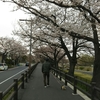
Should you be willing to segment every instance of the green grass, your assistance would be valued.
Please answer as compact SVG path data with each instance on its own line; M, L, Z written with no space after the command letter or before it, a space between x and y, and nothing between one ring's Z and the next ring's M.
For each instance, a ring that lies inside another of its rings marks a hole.
M90 75L79 72L74 72L74 75L78 77L76 78L78 78L84 81L85 80L89 81L90 82L91 82L92 76Z
M74 72L74 74L77 78L78 79L82 81L90 84L91 82L92 76L90 75L79 72ZM77 82L77 87L78 87L82 89L87 92L90 92L91 90L89 87L84 84L80 83L82 82ZM67 72L69 71L64 71Z
M74 72L74 75L77 76L78 79L90 84L91 82L92 76L90 75L79 72ZM90 92L91 89L87 86L86 85L79 82L78 81L77 86L85 91Z
M92 71L93 69L93 67L89 66L76 66L75 69L86 71Z
M3 98L3 100L7 100L7 99L11 94L14 90L14 88L12 88Z

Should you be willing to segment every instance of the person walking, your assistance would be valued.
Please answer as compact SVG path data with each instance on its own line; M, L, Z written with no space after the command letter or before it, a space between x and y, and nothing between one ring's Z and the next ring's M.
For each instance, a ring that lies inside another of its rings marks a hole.
M50 71L51 63L50 65L49 59L46 59L44 63L42 65L42 70L44 81L44 83L45 89L48 85L49 87L49 83Z

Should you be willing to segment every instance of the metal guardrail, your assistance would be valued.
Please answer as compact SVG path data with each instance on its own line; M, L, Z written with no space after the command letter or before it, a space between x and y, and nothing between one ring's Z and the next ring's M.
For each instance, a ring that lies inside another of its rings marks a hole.
M18 92L20 88L24 89L25 82L28 82L28 77L29 79L32 73L36 67L38 63L34 65L28 70L24 72L26 73L21 74L21 75L18 79L14 79L14 81L4 92L0 91L0 100L13 100L11 99L15 100L18 100Z
M100 88L96 87L96 83L94 82L93 82L90 84L78 79L77 77L71 76L69 74L65 73L58 69L56 69L52 67L51 70L52 68L52 72L58 79L58 75L60 80L63 78L65 82L66 87L68 82L69 83L73 86L73 93L76 94L77 94L77 88L79 90L87 96L92 100L100 100Z

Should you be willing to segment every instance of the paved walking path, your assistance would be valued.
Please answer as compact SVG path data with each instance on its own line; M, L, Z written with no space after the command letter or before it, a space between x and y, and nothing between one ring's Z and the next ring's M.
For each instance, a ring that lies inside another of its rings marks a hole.
M44 87L43 82L43 78L41 70L41 64L38 64L36 68L33 73L32 72L31 78L30 78L28 83L26 83L25 87L26 88L22 90L22 88L19 94L19 99L17 100L86 100L84 99L79 95L74 95L72 94L73 92L71 88L67 86L67 89L65 90L61 90L61 84L65 84L57 80L59 79L55 78L51 73L50 76L50 86L46 88Z

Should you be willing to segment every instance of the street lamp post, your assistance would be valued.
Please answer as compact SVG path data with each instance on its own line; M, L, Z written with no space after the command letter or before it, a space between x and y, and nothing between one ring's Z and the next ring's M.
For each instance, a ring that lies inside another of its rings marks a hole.
M32 47L31 48L32 44L32 19L30 20L24 19L20 19L20 21L30 21L31 22L30 35L30 43L29 56L29 70L31 66L31 59L32 61L31 57L31 53Z

